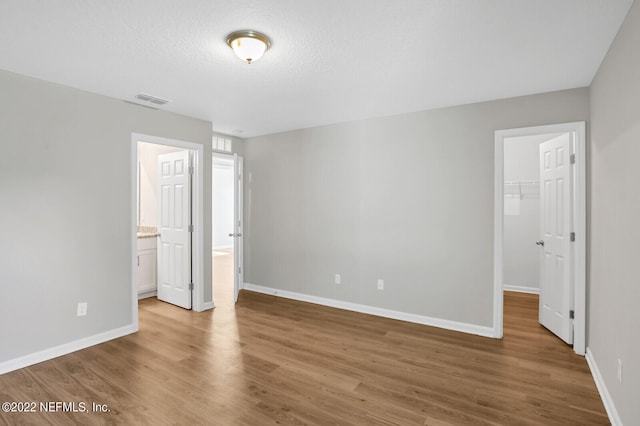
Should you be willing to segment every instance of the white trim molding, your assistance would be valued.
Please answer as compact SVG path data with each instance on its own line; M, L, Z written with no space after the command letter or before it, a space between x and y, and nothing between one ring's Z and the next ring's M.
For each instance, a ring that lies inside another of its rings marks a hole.
M622 426L623 424L616 409L611 396L606 385L591 351L589 347L586 350L586 360L591 372L597 388L606 411L612 426Z
M0 375L32 365L52 359L111 340L131 334L138 331L137 325L131 324L126 326L101 333L40 351L0 363Z
M150 291L139 293L138 294L138 300L139 300L152 297L156 297L157 295L157 290L150 290Z
M508 291L515 292L531 294L539 294L539 288L535 287L524 286L516 285L511 285L505 284L503 287L504 291Z
M503 264L504 184L504 140L509 138L545 134L574 132L575 137L574 200L573 219L573 227L576 237L573 247L574 307L574 337L573 346L574 352L580 355L585 355L586 338L586 203L586 123L582 121L541 126L500 130L495 130L494 151L494 281L493 337L502 338L503 334L503 305L504 301Z
M366 305L343 301L311 295L277 289L253 284L245 282L243 285L244 290L310 303L351 311L419 324L486 337L493 337L494 333L493 328L484 326L442 319L397 311Z
M215 308L215 305L213 301L209 302L204 302L201 306L201 310L197 312L200 312L213 309Z

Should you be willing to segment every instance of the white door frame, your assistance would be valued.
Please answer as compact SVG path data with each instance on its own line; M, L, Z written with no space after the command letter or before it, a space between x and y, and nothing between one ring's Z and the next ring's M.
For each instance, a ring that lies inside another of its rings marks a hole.
M194 284L192 306L193 311L202 311L207 308L204 303L204 263L203 259L204 247L204 187L203 172L204 146L200 144L155 136L131 133L131 177L132 181L131 192L131 238L132 256L131 260L132 314L132 319L136 330L138 330L137 263L136 259L137 249L137 185L136 178L138 163L138 142L143 142L174 147L191 150L194 154L193 161L194 170L192 188L192 214L194 227L192 253L193 269L192 279Z
M244 208L243 204L244 194L244 183L243 178L244 168L243 157L234 154L234 180L234 192L235 196L234 211L234 221L237 220L234 225L236 236L234 239L234 302L237 302L239 291L243 289L244 285L244 266L243 262L244 256L244 227L244 219L243 214Z
M576 160L574 170L574 205L573 232L577 233L574 249L574 309L575 313L574 322L574 338L573 349L577 354L584 355L586 343L586 128L585 121L559 124L512 129L500 130L495 131L494 182L494 298L493 326L494 338L503 338L503 255L504 151L504 142L507 138L545 134L575 132L575 150Z

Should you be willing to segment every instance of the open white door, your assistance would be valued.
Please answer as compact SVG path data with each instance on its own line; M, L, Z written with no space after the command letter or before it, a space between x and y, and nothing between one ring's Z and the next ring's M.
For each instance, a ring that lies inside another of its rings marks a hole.
M541 240L535 243L541 246L541 260L539 318L541 324L569 344L573 344L573 321L570 314L572 307L572 249L571 244L572 192L572 181L571 158L573 143L573 133L568 133L540 144L540 177L541 193L540 212Z
M228 235L234 237L234 302L237 302L240 287L243 282L243 159L234 153L234 168L235 174L234 197L234 223L235 231Z
M158 247L158 284L157 295L158 299L188 309L192 308L191 269L191 203L190 154L188 150L158 155L158 231L160 235Z

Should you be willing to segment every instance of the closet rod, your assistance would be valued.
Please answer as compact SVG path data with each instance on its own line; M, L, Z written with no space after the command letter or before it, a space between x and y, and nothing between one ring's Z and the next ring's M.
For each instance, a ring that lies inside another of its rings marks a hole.
M534 180L523 181L525 180L521 181L505 181L504 184L507 185L536 185L540 183L540 181Z

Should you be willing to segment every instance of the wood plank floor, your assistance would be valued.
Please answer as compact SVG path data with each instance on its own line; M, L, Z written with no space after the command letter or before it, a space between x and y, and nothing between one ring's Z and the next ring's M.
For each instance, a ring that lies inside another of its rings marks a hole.
M213 311L198 314L151 299L141 300L139 333L0 376L0 401L91 401L109 405L109 413L0 413L0 424L80 424L293 425L488 425L576 425L609 424L585 360L537 324L537 296L505 293L505 336L503 340L484 338L242 291L237 305L221 304Z
M213 288L214 300L216 306L220 306L233 304L234 276L234 255L232 247L231 248L216 249L212 257L212 275L214 284Z

